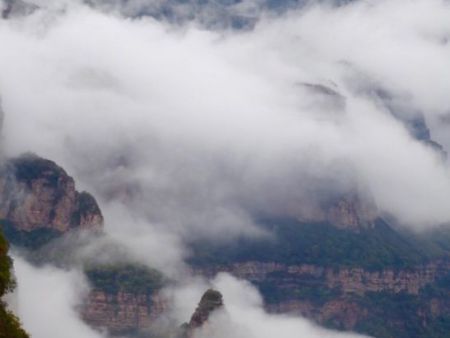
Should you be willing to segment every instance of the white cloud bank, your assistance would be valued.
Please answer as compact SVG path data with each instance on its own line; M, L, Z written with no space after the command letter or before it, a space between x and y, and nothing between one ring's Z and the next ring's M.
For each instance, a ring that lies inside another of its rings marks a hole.
M88 327L80 318L76 310L76 306L80 306L82 299L80 295L86 294L87 290L87 285L81 273L74 271L64 271L49 267L39 269L32 266L17 256L14 260L15 271L18 281L18 286L15 292L16 300L16 312L20 318L26 331L34 338L55 338L59 337L74 338L101 338L105 336Z
M393 105L404 120L423 115L437 141L450 150L449 132L450 10L448 2L435 0L390 0L357 2L344 7L312 6L276 19L262 19L254 30L246 32L220 32L206 31L190 26L175 28L151 19L132 20L99 12L70 1L46 3L51 9L37 11L32 15L0 21L0 88L6 113L4 130L6 147L10 153L33 151L58 162L77 177L79 184L99 196L107 222L106 231L125 244L136 257L158 267L174 267L185 254L181 243L183 239L203 236L229 238L237 234L258 234L251 217L261 212L296 215L311 212L324 195L343 193L357 189L374 199L381 212L391 214L407 225L420 229L449 221L450 180L447 164L434 149L414 139L390 110ZM98 337L76 318L73 307L79 284L77 275L49 269L37 270L18 260L17 267L19 282L19 310L26 327L36 337ZM238 326L236 335L260 337L276 331L278 336L327 337L335 334L322 331L299 319L269 316L261 310L260 298L250 286L221 275L215 282L225 296L230 317ZM378 92L388 93L389 100Z
M195 332L195 338L227 338L232 337L241 338L270 338L274 337L287 338L298 337L319 338L354 338L363 337L362 335L347 333L341 333L323 329L304 319L292 316L267 314L263 309L262 298L256 289L249 283L235 278L227 274L221 273L210 282L209 286L219 290L223 295L225 309L214 312L207 324ZM176 315L181 320L189 318L202 294L208 286L197 282L174 291L175 306L178 311Z
M309 212L324 190L342 193L364 187L363 193L373 197L381 211L392 214L403 223L418 228L449 221L450 183L447 166L434 150L412 138L402 123L393 117L382 97L374 95L378 89L387 93L405 119L422 114L443 146L448 149L446 118L450 109L446 96L449 89L448 43L450 10L446 2L435 0L357 2L344 7L316 6L275 19L262 20L251 32L210 32L191 27L174 28L151 19L131 20L109 15L69 2L66 9L41 10L30 16L0 22L1 53L0 58L0 84L7 112L5 136L11 153L30 150L56 160L78 176L80 183L107 201L118 198L137 215L185 236L229 234L254 232L252 216L260 212L296 215Z

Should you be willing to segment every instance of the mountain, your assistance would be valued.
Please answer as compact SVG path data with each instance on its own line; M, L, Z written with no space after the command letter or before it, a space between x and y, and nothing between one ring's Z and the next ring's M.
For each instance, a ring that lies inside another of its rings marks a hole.
M270 312L299 314L330 328L351 330L381 338L447 337L450 327L450 230L445 227L423 234L415 234L390 224L378 216L372 205L362 202L356 194L348 194L329 201L312 217L299 218L261 217L254 219L268 235L261 238L240 238L222 245L204 240L189 243L192 253L188 261L192 274L210 277L222 271L249 281L258 288L264 299L266 310ZM78 229L89 229L95 233L102 229L103 219L99 206L90 194L76 191L74 180L59 165L34 155L28 154L7 161L0 177L0 184L2 228L13 245L25 247L33 252L49 245L56 239ZM164 312L169 309L170 303L161 291L170 281L157 271L146 267L124 262L110 265L86 264L84 268L92 289L80 311L83 319L93 327L106 328L113 334L147 332ZM199 305L199 310L185 329L204 321L203 307ZM220 304L219 298L209 292L214 299L211 304Z
M60 167L53 162L39 157L33 154L25 154L16 158L8 159L1 170L0 181L0 223L5 234L11 243L35 248L44 244L48 241L61 235L72 229L79 229L102 230L103 217L99 207L93 196L86 192L78 192L75 188L74 180Z

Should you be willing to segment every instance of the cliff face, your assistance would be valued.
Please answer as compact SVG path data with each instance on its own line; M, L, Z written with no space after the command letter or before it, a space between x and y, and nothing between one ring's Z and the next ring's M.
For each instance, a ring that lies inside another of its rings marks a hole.
M237 277L258 283L263 282L272 282L281 288L288 288L299 287L303 284L313 283L331 289L338 289L345 293L355 293L361 295L368 292L380 292L384 291L395 293L403 292L417 295L422 288L433 282L439 277L450 273L450 262L437 262L419 266L407 270L401 269L386 269L379 271L370 271L360 268L342 268L336 269L306 264L296 265L288 265L270 262L266 263L258 262L245 262L243 263L236 263L229 266L220 266L209 268L199 268L193 270L194 274L213 276L220 272L228 272Z
M450 277L450 263L447 259L406 269L384 269L377 271L371 271L360 268L331 268L308 264L290 265L275 263L247 262L212 268L194 269L194 273L211 276L220 271L226 271L240 278L247 279L258 287L264 298L267 311L277 313L290 313L303 316L331 328L351 330L372 335L376 337L422 337L427 336L446 337L445 328L450 317L450 294L448 288Z
M268 312L275 313L286 313L298 315L311 319L323 324L328 322L332 322L336 323L338 327L347 330L354 330L357 324L367 318L369 310L352 300L343 297L328 301L319 306L310 301L304 300L299 300L285 301L274 304L268 304L266 308Z
M81 316L90 325L97 328L107 328L112 334L120 334L149 328L154 321L167 309L167 301L158 293L133 293L120 291L116 293L110 293L97 289L93 289L89 294L81 310Z
M377 210L374 204L362 201L357 195L349 195L334 201L332 205L326 210L326 216L323 220L327 221L331 224L341 229L347 229L355 231L358 231L362 228L372 227L378 215Z
M4 167L0 179L0 219L5 219L12 223L17 230L28 232L43 228L51 229L62 233L74 228L101 229L103 222L103 217L95 199L89 193L76 191L74 180L60 167L53 162L30 154L22 156L8 161Z
M216 267L192 269L194 274L210 277L222 271L250 281L259 288L264 297L267 311L277 313L292 313L306 317L331 327L369 333L362 325L371 318L385 318L387 326L391 319L394 324L400 327L412 319L424 323L430 322L450 313L450 302L448 295L441 298L434 297L424 291L439 280L450 274L450 263L441 261L407 269L387 269L379 271L370 271L359 268L344 268L336 269L306 264L296 265L287 265L275 263L248 262ZM100 290L95 290L90 295L82 311L83 319L94 327L105 327L115 334L140 329L148 329L161 314L168 308L168 304L157 292L151 295L145 293L133 294L120 292L113 294ZM210 312L223 305L221 296L216 296L210 291L205 294L190 321L182 327L188 331L201 326L208 318ZM387 318L381 311L385 311L385 306L391 303L395 305L409 307L413 313L407 318L401 318L397 309L391 311L400 318Z
M84 320L92 326L98 328L106 328L113 333L120 334L150 328L151 324L167 309L168 302L163 296L160 290L165 284L165 278L159 271L143 266L127 264L117 264L113 265L96 265L84 270L92 289L80 310Z

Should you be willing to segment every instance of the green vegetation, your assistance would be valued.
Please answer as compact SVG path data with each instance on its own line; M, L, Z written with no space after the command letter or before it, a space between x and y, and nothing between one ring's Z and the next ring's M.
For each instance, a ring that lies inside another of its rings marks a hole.
M156 290L160 289L164 285L165 281L163 276L159 271L142 266L127 264L123 264L119 265L112 265L92 266L87 268L85 272L88 279L94 288L102 290L108 293L114 294L120 291L136 294L143 293L150 294Z
M10 221L6 220L0 220L0 226L5 236L9 242L13 245L28 249L35 250L40 248L54 239L61 236L61 232L48 228L44 228L38 229L31 231L22 231L17 229Z
M13 290L15 286L15 282L11 272L12 266L12 262L11 258L7 255L9 247L6 240L2 234L0 234L0 295L3 295L8 292Z
M278 262L289 265L294 264L311 264L329 267L362 267L368 270L379 270L387 268L409 268L429 261L436 258L449 256L449 252L443 243L450 244L450 239L441 244L437 240L443 237L435 235L434 240L430 234L427 238L420 238L411 234L402 234L394 230L380 219L373 228L362 229L359 233L339 229L330 224L322 223L303 223L293 220L264 221L264 227L273 234L272 238L259 240L242 238L236 241L232 245L220 246L215 243L203 242L192 243L194 253L189 263L199 266L216 265L247 261ZM446 232L450 238L450 231Z
M359 332L366 333L379 338L418 338L422 337L433 338L447 338L450 331L450 309L441 309L441 314L432 314L430 302L431 298L425 292L418 295L413 295L402 293L394 294L383 292L377 293L368 293L363 297L359 297L355 300L361 305L370 310L366 318L358 323L355 329ZM446 288L440 290L439 293L446 292L446 298L440 299L448 302L449 293L447 284ZM447 303L446 307L450 307Z
M11 272L12 268L12 261L8 254L8 244L3 235L0 233L0 298L6 293L12 290L15 286L15 282ZM23 329L22 329L18 320L11 312L6 309L6 305L0 300L0 338L28 338L28 336Z
M373 227L362 229L358 232L339 229L329 224L321 223L303 223L293 220L267 220L262 222L264 227L273 236L259 240L242 238L231 245L220 246L216 243L202 242L192 243L193 253L190 263L195 266L205 267L219 265L230 265L237 262L253 261L258 262L274 262L289 265L310 264L322 267L338 269L348 267L360 267L370 271L379 271L384 269L405 270L436 260L448 260L450 252L450 229L444 227L425 234L417 234L393 228L380 219ZM253 281L262 294L266 303L271 304L297 300L311 304L317 312L329 301L341 300L345 303L356 304L361 310L354 331L379 338L448 338L450 330L450 275L443 277L421 290L420 295L388 292L375 292L362 295L346 293L339 289L329 289L322 276L311 276L307 275L294 279L285 272L274 272L269 274L262 280ZM323 323L327 327L337 329L345 329L343 320L336 314ZM432 301L438 302L437 309L433 310Z

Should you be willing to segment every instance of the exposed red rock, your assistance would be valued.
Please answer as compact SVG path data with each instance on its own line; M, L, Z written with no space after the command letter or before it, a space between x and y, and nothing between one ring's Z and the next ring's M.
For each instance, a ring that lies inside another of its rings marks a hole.
M273 278L277 278L277 286L301 285L303 280L308 280L309 277L313 277L321 285L331 289L336 288L340 289L343 293L350 293L363 294L367 292L375 292L386 291L395 293L404 292L411 294L418 294L420 289L433 282L439 276L445 275L450 272L450 263L446 262L438 262L422 265L409 269L385 269L378 271L369 271L362 268L342 268L336 269L306 264L296 265L287 265L271 262L246 262L242 263L237 263L227 266L217 266L212 268L202 269L200 268L192 270L194 274L213 276L220 272L227 272L239 278L257 282ZM270 277L274 273L278 273L277 277ZM284 276L280 278L280 273Z
M92 290L81 309L82 318L90 325L97 328L106 328L113 333L119 333L141 329L148 329L151 325L167 308L167 301L158 293L147 294L147 293L136 294L120 291L116 293L108 293L102 290Z
M197 307L188 324L189 329L195 329L203 326L208 320L210 316L214 311L223 307L223 300L222 294L218 291L210 289L205 292L200 301Z
M8 161L0 178L0 219L5 219L12 223L20 231L30 231L42 228L49 228L64 233L72 228L100 229L103 224L103 216L95 199L87 192L78 192L75 188L74 180L60 167L53 162L31 154L26 154Z

